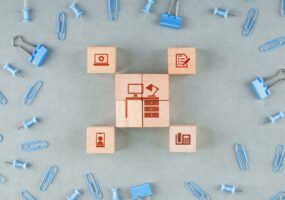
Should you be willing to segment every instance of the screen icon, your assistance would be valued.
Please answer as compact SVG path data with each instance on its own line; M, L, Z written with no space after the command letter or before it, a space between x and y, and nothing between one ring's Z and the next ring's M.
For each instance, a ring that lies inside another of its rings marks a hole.
M176 53L176 68L188 68L188 64L190 60L190 59L186 54L182 53L178 53L177 55Z
M109 66L108 54L94 54L94 66Z
M105 133L103 132L97 132L96 135L96 147L100 148L104 148L105 146Z
M177 133L175 136L175 141L176 145L191 145L191 136L192 135L188 134Z

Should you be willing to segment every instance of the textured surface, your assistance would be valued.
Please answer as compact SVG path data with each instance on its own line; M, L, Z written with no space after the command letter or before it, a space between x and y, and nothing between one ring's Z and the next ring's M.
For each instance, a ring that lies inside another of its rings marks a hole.
M270 53L259 53L258 46L268 40L284 34L284 17L279 16L279 1L256 0L249 3L243 0L234 1L222 0L181 0L180 15L184 17L185 26L179 31L163 28L158 25L159 13L166 11L168 6L167 1L159 1L153 8L155 14L143 17L141 10L146 0L121 0L119 20L116 24L108 21L106 1L98 0L78 1L87 14L84 20L77 20L67 7L71 1L44 0L40 1L30 0L33 9L32 22L28 24L22 23L22 1L8 1L0 0L1 21L0 38L0 58L1 66L8 62L24 70L26 78L14 78L3 72L0 73L0 90L8 97L8 104L0 107L0 131L4 136L4 141L0 145L0 174L7 178L7 182L0 186L0 199L19 199L20 191L26 188L39 199L61 200L76 188L83 189L83 200L91 200L83 178L85 172L92 171L100 183L106 200L111 198L110 187L115 186L122 188L122 199L130 199L129 188L134 185L149 181L154 184L154 200L188 200L193 198L183 186L183 181L192 180L205 189L215 199L249 200L256 199L267 200L274 193L284 188L284 172L280 174L272 174L272 164L276 146L285 139L284 130L285 120L271 126L262 125L265 116L283 109L285 100L284 85L280 85L273 89L271 97L263 101L257 100L249 88L249 82L258 75L265 76L273 74L285 64L285 47ZM167 73L167 47L191 46L197 48L197 74L189 76L171 76L170 81L170 102L171 124L197 124L197 152L192 154L177 154L169 153L169 132L166 128L116 129L116 153L112 155L86 155L86 126L111 126L115 124L114 75L98 75L86 73L86 47L92 45L118 46L118 69L123 73ZM30 42L43 42L52 50L43 68L38 68L27 62L25 53L10 46L10 39L17 34L22 34ZM241 29L249 7L257 7L260 12L255 31L251 37L245 38L241 37ZM250 167L249 172L240 172L235 159L233 146L236 141L245 144L249 153ZM21 106L20 101L28 85L39 78L45 83L35 102L30 106ZM19 144L30 139L47 139L50 143L50 148L41 152L23 153L19 151ZM67 39L63 42L56 41L55 28L56 13L61 10L67 11L68 17ZM60 168L54 182L45 193L38 193L38 187L42 176L47 167L54 164ZM225 20L208 14L207 10L214 6L223 6L238 10L238 17ZM233 183L244 189L243 193L231 196L217 191L217 186L222 183ZM2 162L18 158L29 161L33 164L32 168L24 171L11 168ZM44 120L31 130L16 130L21 121L36 115Z

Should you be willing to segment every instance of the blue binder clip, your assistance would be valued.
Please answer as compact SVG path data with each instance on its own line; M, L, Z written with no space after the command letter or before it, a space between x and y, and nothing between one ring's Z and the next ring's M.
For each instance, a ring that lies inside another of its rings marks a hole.
M151 185L150 183L146 183L144 184L143 184L131 187L130 192L131 192L132 200L141 200L143 198L148 198L153 194L152 192Z
M257 96L258 99L264 99L270 96L271 94L270 90L268 90L280 82L285 80L285 78L282 78L276 81L270 85L269 85L265 82L268 81L280 75L280 74L285 72L285 69L280 69L276 74L270 77L266 78L257 77L256 79L251 82L252 87Z
M175 15L171 14L172 6L173 8L174 2L175 0L172 0L171 3L170 7L167 13L161 14L160 19L160 24L161 26L176 29L180 29L182 25L182 17L178 16L178 12L179 8L180 0L176 0L176 7Z
M45 46L41 44L35 45L32 44L24 40L22 36L18 35L19 36L15 36L12 40L12 46L14 47L18 47L20 48L30 55L28 59L31 63L39 67L43 64L46 59L47 56L49 51ZM20 44L18 44L17 45L16 40L18 40L22 43L26 43L25 44L30 46L34 48L33 52L30 51L26 48Z

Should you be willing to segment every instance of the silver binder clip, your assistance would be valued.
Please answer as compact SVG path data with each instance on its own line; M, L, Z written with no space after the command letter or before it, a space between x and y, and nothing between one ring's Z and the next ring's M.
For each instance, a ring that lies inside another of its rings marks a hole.
M99 185L98 183L95 179L93 174L91 173L87 173L85 176L86 183L88 187L90 193L93 198L97 200L101 200L103 196Z
M49 143L47 141L37 140L33 140L31 141L25 142L21 144L20 149L24 152L36 151L40 150L45 149L49 146Z
M43 81L39 80L40 81L36 81L33 85L29 86L29 87L22 101L24 103L22 104L30 105L34 100L37 96L40 90L43 85Z
M244 171L242 170L247 170L249 168L248 165L248 158L246 150L243 144L235 144L235 148L236 156L240 169L240 170Z
M58 168L56 166L52 166L48 168L43 177L41 183L39 187L39 190L42 192L46 191L50 184L52 184L52 183L54 179L56 174L57 174Z
M192 193L196 200L210 200L210 196L200 187L193 182L189 181L190 182L185 182L185 184L184 184L186 188L186 189Z
M285 146L283 143L282 145L278 145L277 148L274 161L273 164L273 172L280 172L282 170L284 162Z
M261 52L265 52L273 50L281 47L285 45L285 36L281 36L281 37L276 38L269 41L259 47L259 51Z
M283 16L285 16L285 0L281 0L281 5L280 14Z
M25 200L36 200L36 199L31 193L26 190L25 190L21 192L22 199Z
M108 7L109 17L110 21L117 21L118 17L118 0L108 0Z
M4 105L7 104L7 99L4 94L0 91L0 104Z
M62 41L65 40L66 34L66 13L62 12L59 12L57 16L57 39Z
M256 24L257 14L258 16L258 10L255 8L251 8L249 11L243 27L242 32L242 36L249 36L252 32L253 31Z

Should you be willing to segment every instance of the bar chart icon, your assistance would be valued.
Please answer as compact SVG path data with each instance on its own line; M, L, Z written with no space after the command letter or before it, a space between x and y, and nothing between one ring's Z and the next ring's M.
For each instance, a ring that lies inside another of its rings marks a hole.
M188 134L177 133L175 136L175 141L176 145L191 145L191 136L192 135Z

